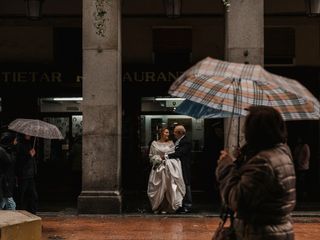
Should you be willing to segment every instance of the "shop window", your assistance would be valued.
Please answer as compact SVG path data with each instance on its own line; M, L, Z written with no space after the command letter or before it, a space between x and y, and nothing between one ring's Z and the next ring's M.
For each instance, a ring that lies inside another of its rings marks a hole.
M158 139L159 130L164 127L168 128L170 132L170 139L174 140L173 129L176 124L180 124L184 125L187 131L187 136L192 142L191 159L192 177L192 190L196 191L200 194L210 194L210 196L217 196L214 186L214 175L216 160L219 157L220 151L223 147L224 142L223 127L223 119L196 119L189 116L179 114L175 112L175 108L183 101L183 99L168 97L145 97L141 99L141 106L140 125L138 130L139 134L138 138L140 145L139 169L148 169L141 171L141 178L147 185L147 180L150 173L149 151L150 145L153 141ZM208 181L208 179L212 179L212 181Z
M67 152L69 147L65 141L57 139L44 139L43 142L43 152L43 159L45 162L50 161L58 162L67 160ZM69 121L68 117L45 117L43 120L46 122L50 123L58 127L58 128L61 132L65 140L68 134L69 126Z
M81 115L73 115L72 118L72 136L73 138L77 138L82 135L82 120L83 116Z
M44 98L40 99L40 108L41 112L61 112L59 113L66 112L81 112L81 104L82 98Z
M183 115L179 115L175 113L175 109L184 99L165 97L147 97L142 99L141 104L141 108L142 112L140 125L141 127L140 131L141 135L141 148L142 152L145 152L151 142L158 139L158 133L161 128L165 127L169 128L171 134L173 133L173 129L175 125L180 124L184 125L187 131L187 136L192 139L194 151L201 151L203 143L203 133L204 135L203 125L204 119L195 119L189 116ZM170 138L173 139L173 134Z
M75 143L81 143L82 135L82 123L81 106L82 98L62 98L55 97L51 98L44 98L40 99L40 109L44 116L43 120L47 122L51 123L57 126L61 132L64 138L63 140L52 140L44 139L44 161L52 160L57 161L53 159L55 159L68 161L69 156L73 153L70 151Z

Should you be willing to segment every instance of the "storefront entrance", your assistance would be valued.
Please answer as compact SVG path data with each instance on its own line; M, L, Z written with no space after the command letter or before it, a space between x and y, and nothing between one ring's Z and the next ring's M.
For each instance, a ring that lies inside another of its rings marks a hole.
M69 112L65 110L73 104L73 111L76 109L75 106L79 106L81 102L72 99L67 101L59 100L52 98L40 99L42 120L48 122L57 126L65 138L62 140L39 139L37 146L38 152L38 164L37 187L39 198L39 211L64 211L68 209L73 209L73 212L77 207L77 198L81 191L81 181L82 141L82 116L81 112Z
M192 149L191 176L192 180L191 187L195 205L194 208L196 212L215 210L220 200L214 174L216 164L220 151L223 147L224 138L223 133L223 119L197 119L187 116L175 113L175 107L184 100L173 100L167 97L143 97L140 104L141 110L140 115L136 118L137 124L130 122L131 128L136 125L138 135L133 136L138 140L131 140L130 148L125 143L123 146L124 155L123 162L123 170L124 190L125 198L124 211L128 212L145 211L151 211L147 195L148 180L151 169L151 164L149 160L149 148L152 141L157 140L160 129L164 127L168 128L170 132L170 139L174 140L173 129L176 124L181 124L185 126L187 132L186 135L192 142ZM138 153L128 154L128 150L132 147L132 142L136 142L136 149ZM124 129L128 128L124 125Z

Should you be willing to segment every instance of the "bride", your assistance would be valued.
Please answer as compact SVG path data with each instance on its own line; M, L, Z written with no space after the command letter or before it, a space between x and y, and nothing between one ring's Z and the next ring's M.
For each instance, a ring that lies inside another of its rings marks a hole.
M154 213L163 212L161 213L171 212L175 212L178 208L182 206L182 201L185 194L185 186L182 175L181 164L179 159L169 159L167 154L174 152L175 145L169 138L169 131L167 128L163 128L160 133L160 139L157 141L153 141L150 147L149 157L151 162L153 166L149 177L147 193Z

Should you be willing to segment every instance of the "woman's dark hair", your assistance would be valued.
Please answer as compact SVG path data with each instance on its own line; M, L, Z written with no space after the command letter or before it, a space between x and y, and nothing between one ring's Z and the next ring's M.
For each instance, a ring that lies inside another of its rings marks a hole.
M285 143L287 138L287 132L285 123L282 117L279 112L275 109L271 107L267 106L252 106L248 109L250 114L246 117L245 126L245 138L248 145L252 148L257 150L261 150L271 148L280 143Z

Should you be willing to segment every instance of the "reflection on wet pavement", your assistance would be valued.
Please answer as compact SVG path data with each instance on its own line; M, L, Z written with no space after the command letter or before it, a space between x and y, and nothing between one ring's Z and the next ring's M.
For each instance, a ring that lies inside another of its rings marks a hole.
M131 239L138 240L190 240L210 240L213 232L218 224L218 217L190 216L180 217L176 215L151 215L135 216L125 215L91 216L75 216L42 216L43 231L42 240L97 240L106 240L110 239L121 240L127 240ZM296 235L296 240L318 239L320 232L320 217L310 218L295 218L294 228Z

